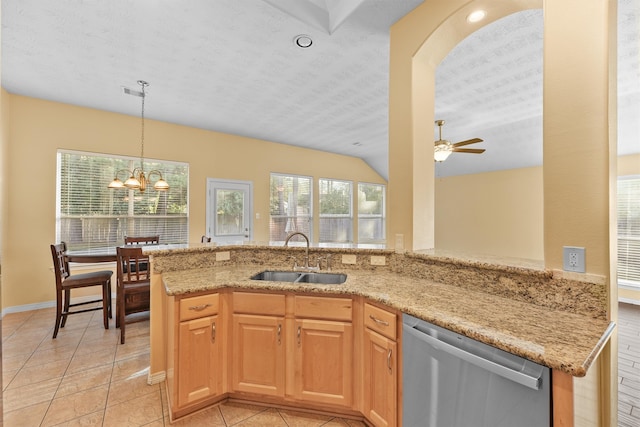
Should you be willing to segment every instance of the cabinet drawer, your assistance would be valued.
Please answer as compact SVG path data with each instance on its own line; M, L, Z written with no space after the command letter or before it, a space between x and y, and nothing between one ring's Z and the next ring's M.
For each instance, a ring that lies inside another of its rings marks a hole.
M244 292L233 292L233 311L236 313L246 313L264 315L279 315L283 316L285 313L285 295Z
M396 314L382 309L367 303L365 303L364 312L364 320L365 326L393 340L396 340Z
M333 320L352 321L352 309L353 303L351 299L345 298L322 297L308 296L295 296L295 317L302 317Z
M196 318L208 316L218 313L219 307L219 296L216 292L215 294L210 294L185 298L180 300L180 321L190 320Z

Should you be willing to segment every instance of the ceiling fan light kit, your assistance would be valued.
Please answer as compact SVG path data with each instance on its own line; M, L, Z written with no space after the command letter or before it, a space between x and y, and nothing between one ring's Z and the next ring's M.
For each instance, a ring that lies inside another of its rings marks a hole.
M443 120L436 120L435 123L439 128L439 140L435 141L434 146L434 161L441 162L447 159L451 153L456 152L478 154L484 153L485 149L480 149L460 148L460 147L484 141L479 138L475 138L451 144L449 141L442 139L442 127L446 121Z

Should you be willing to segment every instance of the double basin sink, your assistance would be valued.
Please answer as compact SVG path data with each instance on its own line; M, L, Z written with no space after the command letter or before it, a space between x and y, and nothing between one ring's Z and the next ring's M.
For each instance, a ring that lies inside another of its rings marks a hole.
M339 273L321 273L311 272L289 271L274 271L268 270L257 274L251 277L252 280L272 281L298 283L319 284L327 284L336 285L344 283L348 275Z

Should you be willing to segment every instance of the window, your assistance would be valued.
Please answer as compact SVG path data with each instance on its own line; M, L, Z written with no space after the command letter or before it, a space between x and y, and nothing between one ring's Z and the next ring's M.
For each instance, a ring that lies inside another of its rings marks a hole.
M319 242L344 243L353 243L352 186L352 182L327 179L319 179L319 231L320 233Z
M160 235L160 243L186 243L188 239L188 165L184 163L152 161L145 161L145 170L161 170L171 189L166 192L159 192L149 189L142 193L132 190L111 190L106 187L115 176L115 171L122 169L130 170L139 165L139 159L135 158L107 156L99 154L65 151L58 151L57 167L56 240L66 242L69 250L84 250L114 247L122 244L124 236Z
M617 209L618 231L618 246L617 250L618 262L617 272L619 285L626 285L640 288L640 176L629 176L627 177L619 177L617 183Z
M270 181L270 241L280 242L284 241L289 233L296 231L304 232L311 240L312 238L311 233L313 228L312 207L312 181L311 177L283 175L279 174L271 174Z
M386 240L385 207L385 186L378 184L358 183L358 243L363 244L384 244Z

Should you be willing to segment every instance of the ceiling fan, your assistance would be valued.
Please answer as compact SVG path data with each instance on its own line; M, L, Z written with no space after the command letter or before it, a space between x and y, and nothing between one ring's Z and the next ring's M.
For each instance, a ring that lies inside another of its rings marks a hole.
M482 142L483 140L479 138L475 138L451 144L448 140L442 140L442 127L446 121L442 120L436 120L435 122L439 128L439 140L435 141L434 152L434 160L440 162L445 161L452 152L482 154L486 149L459 148L471 144Z

